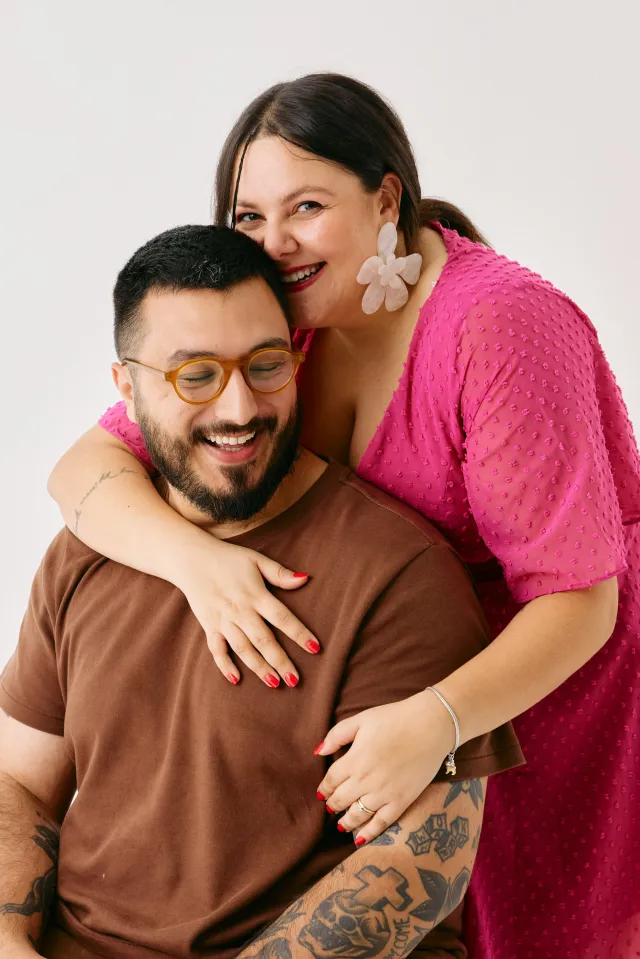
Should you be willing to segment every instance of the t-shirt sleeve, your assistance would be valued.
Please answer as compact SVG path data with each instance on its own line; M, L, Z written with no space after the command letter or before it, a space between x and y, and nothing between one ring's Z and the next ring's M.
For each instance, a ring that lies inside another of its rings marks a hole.
M470 507L483 540L502 565L508 585L516 601L523 603L543 594L588 586L626 570L621 494L639 510L638 455L626 411L591 324L570 301L551 289L502 291L477 305L468 317L458 353L462 369L461 413L465 435L464 472Z
M125 403L121 401L105 412L98 422L101 427L125 444L138 459L151 470L155 469L154 465L148 452L141 432L138 426L128 418Z
M7 715L28 726L51 734L64 735L65 697L59 677L55 638L55 586L56 568L61 558L61 534L48 550L36 575L32 587L27 610L21 628L17 647L0 678L0 707Z
M341 720L368 708L407 698L440 681L480 652L488 644L488 631L478 599L463 564L447 545L434 545L427 548L405 566L379 596L365 617L345 669L344 679L336 709L336 719ZM456 755L457 779L486 776L523 763L524 759L511 725L507 724L498 729L461 746ZM444 763L435 781L445 781Z

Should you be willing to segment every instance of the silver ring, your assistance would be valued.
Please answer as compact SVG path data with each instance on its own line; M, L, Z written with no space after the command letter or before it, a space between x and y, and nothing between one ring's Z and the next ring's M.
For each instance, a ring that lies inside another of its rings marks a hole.
M357 805L362 812L370 816L375 815L376 811L370 809L364 804L359 797L356 801Z

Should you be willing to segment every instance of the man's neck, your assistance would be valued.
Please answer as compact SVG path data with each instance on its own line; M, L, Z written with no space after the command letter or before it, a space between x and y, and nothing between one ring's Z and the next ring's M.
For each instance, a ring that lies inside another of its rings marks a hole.
M158 490L168 504L184 518L220 539L228 539L258 527L273 519L291 507L311 488L324 472L329 464L300 446L294 465L263 510L246 521L239 522L217 523L190 503L188 499L171 486L161 477L156 483Z

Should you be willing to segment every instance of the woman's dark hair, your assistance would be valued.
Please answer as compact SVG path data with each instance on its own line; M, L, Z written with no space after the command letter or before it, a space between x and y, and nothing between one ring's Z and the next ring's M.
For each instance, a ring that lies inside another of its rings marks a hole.
M273 135L317 156L336 163L356 174L366 190L373 192L380 188L385 173L396 173L403 187L398 227L402 230L408 251L416 248L420 227L435 221L474 241L486 244L486 240L467 216L454 205L438 199L422 198L415 158L403 124L391 106L370 87L352 78L338 74L323 73L308 75L293 81L277 84L260 95L245 109L231 131L222 149L217 169L215 203L215 223L227 226L233 213L235 187L234 171L237 155L250 140L260 136Z

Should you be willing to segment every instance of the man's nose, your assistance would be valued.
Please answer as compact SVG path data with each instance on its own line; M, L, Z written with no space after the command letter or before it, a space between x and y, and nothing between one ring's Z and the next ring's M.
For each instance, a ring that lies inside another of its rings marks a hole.
M268 224L264 234L264 249L273 260L278 261L292 255L297 250L298 244L294 235L286 224L278 223L273 224Z
M240 426L244 426L259 413L255 395L246 382L240 369L234 369L223 391L215 402L215 413L217 419L233 422Z

